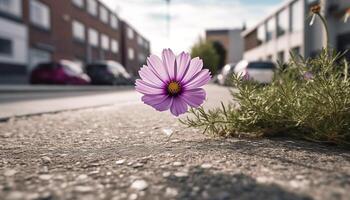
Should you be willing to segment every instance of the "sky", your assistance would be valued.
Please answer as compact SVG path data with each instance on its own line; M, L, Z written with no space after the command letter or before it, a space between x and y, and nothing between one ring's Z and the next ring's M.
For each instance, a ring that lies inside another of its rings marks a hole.
M126 21L151 42L151 49L152 53L159 54L165 48L170 48L178 53L182 51L188 51L200 37L204 37L205 29L241 28L244 23L249 27L253 26L257 23L284 0L171 0L170 9L170 35L167 31L167 8L165 0L100 0L105 4L117 12L120 17Z

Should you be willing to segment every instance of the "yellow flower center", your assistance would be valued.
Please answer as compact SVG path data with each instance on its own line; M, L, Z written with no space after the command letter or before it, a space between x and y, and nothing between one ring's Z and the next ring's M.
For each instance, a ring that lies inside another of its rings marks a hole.
M168 92L173 95L174 95L180 92L181 88L182 87L178 84L180 83L174 82L170 82L167 88Z

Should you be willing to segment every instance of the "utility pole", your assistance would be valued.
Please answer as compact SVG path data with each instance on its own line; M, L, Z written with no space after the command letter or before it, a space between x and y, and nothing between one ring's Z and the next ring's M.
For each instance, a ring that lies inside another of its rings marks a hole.
M167 38L170 39L170 19L171 21L170 14L170 6L171 0L164 0L166 1L167 11L166 21L167 25L166 24L167 28L166 27L167 31L166 29L167 32Z

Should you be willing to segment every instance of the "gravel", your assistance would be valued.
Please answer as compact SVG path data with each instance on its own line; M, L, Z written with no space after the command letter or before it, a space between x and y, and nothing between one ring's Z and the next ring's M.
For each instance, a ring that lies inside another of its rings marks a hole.
M350 199L350 151L332 146L324 146L303 141L297 141L286 138L261 139L211 138L201 135L202 130L184 127L168 113L159 113L144 105L138 104L130 106L125 106L121 109L113 106L22 118L15 118L0 124L0 135L5 136L0 138L0 199L63 199L112 199L116 200L137 199L153 200L158 199L215 199L219 200L232 199L285 199L346 200ZM171 142L163 129L172 130ZM222 93L212 96L219 98Z

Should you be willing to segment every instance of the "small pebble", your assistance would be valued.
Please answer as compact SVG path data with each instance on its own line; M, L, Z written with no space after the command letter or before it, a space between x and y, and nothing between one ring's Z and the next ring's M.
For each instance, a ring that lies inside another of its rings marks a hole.
M94 188L89 186L77 186L74 188L74 192L75 191L79 193L88 193L94 191Z
M174 161L173 166L178 167L183 166L183 163L181 162L175 162Z
M166 187L165 196L170 197L174 197L178 195L178 190L175 188L168 187L167 189Z
M184 172L178 172L174 173L175 176L180 178L187 177L188 177L188 173Z
M117 165L121 165L125 163L126 160L124 159L120 159L122 160L119 160L115 162Z
M144 180L137 180L133 182L131 186L131 188L136 190L139 191L140 191L144 190L148 188L148 183Z
M212 165L208 163L205 163L201 165L201 168L205 169L209 169L212 168Z
M128 199L131 200L136 200L138 197L138 195L134 193L130 195Z
M13 176L18 172L16 170L12 169L6 169L4 172L4 176L9 177Z

